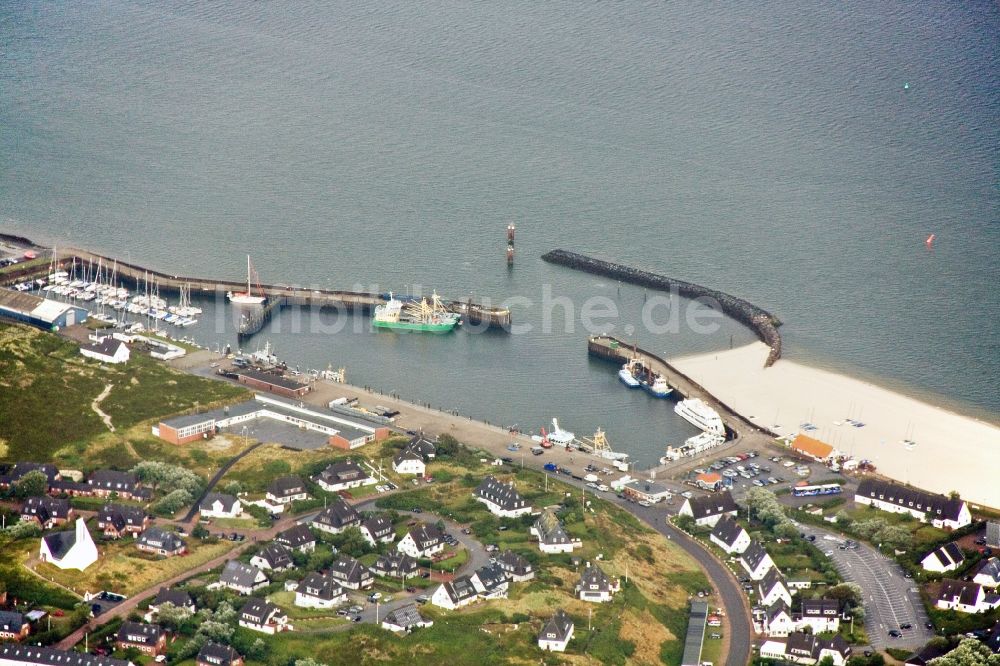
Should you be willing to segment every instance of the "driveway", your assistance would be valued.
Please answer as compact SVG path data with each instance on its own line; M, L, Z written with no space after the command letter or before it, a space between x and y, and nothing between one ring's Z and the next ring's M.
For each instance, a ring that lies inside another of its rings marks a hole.
M913 580L905 578L903 569L894 561L867 544L860 543L858 549L841 550L838 545L846 538L836 533L809 525L798 524L800 530L807 535L816 535L815 545L832 560L837 569L846 581L856 583L864 590L865 626L871 645L879 650L888 647L919 648L936 635L924 626L929 620L919 594L919 588ZM911 629L901 630L902 638L889 638L888 631L906 623L914 625Z

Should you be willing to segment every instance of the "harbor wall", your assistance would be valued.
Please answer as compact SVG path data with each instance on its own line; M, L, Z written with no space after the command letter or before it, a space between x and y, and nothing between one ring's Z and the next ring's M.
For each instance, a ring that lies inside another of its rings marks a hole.
M691 299L705 297L715 300L723 313L754 330L762 341L770 347L771 351L765 362L766 368L781 358L781 337L777 329L782 324L777 317L745 300L720 291L685 281L559 249L543 254L542 259L547 262L641 286L662 291L676 290L680 296Z

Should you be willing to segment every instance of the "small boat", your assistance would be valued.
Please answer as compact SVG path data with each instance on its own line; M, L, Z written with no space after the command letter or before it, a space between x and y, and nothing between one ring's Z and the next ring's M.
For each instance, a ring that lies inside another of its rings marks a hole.
M247 256L247 287L245 292L227 292L227 297L232 304L246 306L261 306L265 303L266 299L262 291L258 283L258 294L253 294L251 286L251 282L253 275L253 270L249 254Z
M618 379L630 389L635 389L640 388L641 384L633 375L627 362L618 372Z
M619 379L630 388L640 387L654 397L661 398L666 398L672 393L672 389L661 374L644 365L638 358L633 358L625 364L619 372ZM629 375L636 383L636 387L627 381L624 375Z
M557 419L553 417L552 422L552 431L548 435L548 439L555 444L564 445L569 445L575 440L575 436L573 432L568 431L561 429Z

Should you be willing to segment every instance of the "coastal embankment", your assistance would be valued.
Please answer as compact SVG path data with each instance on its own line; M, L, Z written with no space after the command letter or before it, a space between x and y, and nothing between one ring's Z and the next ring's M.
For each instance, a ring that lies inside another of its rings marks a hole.
M780 320L769 312L741 298L713 289L689 282L606 261L560 249L543 254L542 259L547 262L653 289L664 291L674 290L685 299L706 298L715 301L723 313L754 330L762 341L771 349L764 363L765 367L773 365L781 356L781 337L777 329L781 324Z
M792 437L803 430L853 458L872 460L880 474L937 493L959 492L966 501L1000 509L1000 487L995 478L1000 467L1000 429L996 425L965 416L860 380L784 359L765 369L761 361L770 354L766 345L757 342L736 349L670 359L671 365L696 381L723 403L759 427Z

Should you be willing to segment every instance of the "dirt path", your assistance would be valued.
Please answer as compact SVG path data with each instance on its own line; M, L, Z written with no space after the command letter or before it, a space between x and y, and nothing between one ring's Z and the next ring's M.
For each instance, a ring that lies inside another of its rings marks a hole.
M110 432L115 432L115 428L112 422L111 417L100 409L100 404L110 393L114 385L109 383L105 387L103 391L92 401L91 408L102 420L108 428Z

